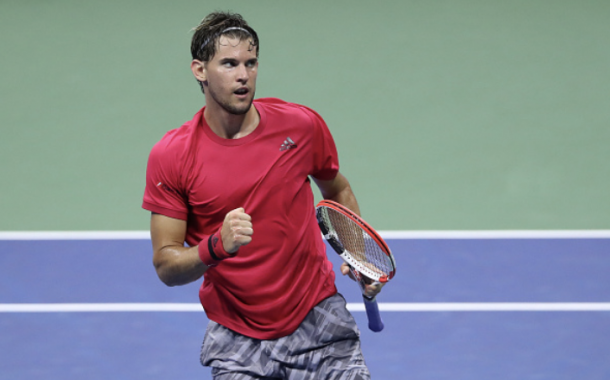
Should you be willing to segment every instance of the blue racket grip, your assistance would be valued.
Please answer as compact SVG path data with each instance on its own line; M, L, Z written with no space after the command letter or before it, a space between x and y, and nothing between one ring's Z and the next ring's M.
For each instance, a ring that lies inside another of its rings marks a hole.
M384 324L381 318L379 310L378 305L375 298L371 299L365 296L363 296L364 303L369 323L369 329L374 332L381 332L384 328Z

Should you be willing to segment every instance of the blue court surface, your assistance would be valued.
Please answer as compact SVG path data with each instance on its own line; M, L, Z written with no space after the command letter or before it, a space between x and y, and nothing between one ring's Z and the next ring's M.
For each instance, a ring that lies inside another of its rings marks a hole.
M397 275L378 298L386 326L380 334L368 330L357 285L340 275L337 282L360 326L364 353L374 379L522 380L527 379L610 379L610 236L543 237L401 237L395 234L387 238L398 263ZM209 369L200 366L198 356L207 320L198 303L198 284L169 289L158 280L152 265L151 242L145 238L26 238L0 238L0 379L38 380L43 379L210 379ZM334 252L328 252L337 269L339 262Z

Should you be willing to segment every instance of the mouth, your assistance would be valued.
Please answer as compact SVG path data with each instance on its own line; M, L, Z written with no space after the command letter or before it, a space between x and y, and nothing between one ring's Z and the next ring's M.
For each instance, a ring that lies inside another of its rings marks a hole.
M249 89L246 87L241 87L234 91L234 94L240 97L245 97L249 93Z

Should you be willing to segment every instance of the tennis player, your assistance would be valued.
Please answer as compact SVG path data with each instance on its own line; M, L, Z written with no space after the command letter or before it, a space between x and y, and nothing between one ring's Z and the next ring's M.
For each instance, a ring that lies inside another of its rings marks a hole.
M254 99L258 67L259 41L257 34L239 14L216 12L207 16L195 29L191 45L192 58L191 69L205 96L205 106L180 128L169 131L152 149L148 161L143 208L152 212L151 227L154 266L160 279L169 286L186 284L204 278L198 295L209 321L201 352L201 364L211 367L214 379L370 379L361 351L358 328L335 284L335 279L316 220L310 178L318 185L324 198L334 200L359 213L359 207L348 181L340 172L335 144L323 119L313 109L274 98ZM380 285L368 285L366 295L375 296L380 290ZM345 265L340 271L349 273Z

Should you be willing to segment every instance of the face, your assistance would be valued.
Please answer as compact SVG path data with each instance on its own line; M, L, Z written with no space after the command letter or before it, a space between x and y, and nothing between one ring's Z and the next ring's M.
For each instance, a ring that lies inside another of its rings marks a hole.
M255 94L258 63L256 55L257 49L251 45L251 39L242 40L220 36L217 52L211 60L198 66L193 62L192 66L195 76L204 83L207 106L219 106L230 114L241 115L247 113L251 106Z

